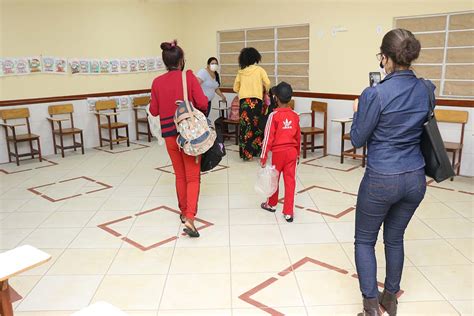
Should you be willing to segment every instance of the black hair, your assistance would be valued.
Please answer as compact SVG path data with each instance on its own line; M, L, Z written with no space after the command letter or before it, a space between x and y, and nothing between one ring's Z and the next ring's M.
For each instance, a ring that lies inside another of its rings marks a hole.
M403 29L394 29L385 34L380 49L381 53L391 58L394 63L396 68L396 66L409 67L413 61L417 59L419 55L421 47L420 43L410 31Z
M181 47L177 45L177 40L173 40L172 42L163 42L160 46L162 50L162 58L167 70L174 70L179 69L180 64L179 66L180 61L184 59L184 52Z
M219 65L218 59L215 57L210 57L207 61L207 65L210 65L212 61L216 61ZM215 72L216 80L220 87L220 84L221 86L220 76L218 72L216 70Z
M282 81L278 85L271 88L270 91L271 95L272 95L276 96L281 103L285 104L291 101L293 92L291 85L287 83Z
M245 47L247 48L243 48L240 52L239 58L238 59L240 68L243 69L247 67L256 63L258 64L261 60L261 55L258 51L258 50L252 47Z

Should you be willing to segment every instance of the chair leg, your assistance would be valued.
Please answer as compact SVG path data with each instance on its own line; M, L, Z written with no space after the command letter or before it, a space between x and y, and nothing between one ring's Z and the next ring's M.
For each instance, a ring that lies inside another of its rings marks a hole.
M9 162L12 162L11 155L10 143L8 140L6 141L7 145L8 156Z
M108 129L109 133L109 146L112 151L113 149L112 134L112 130L110 129Z
M115 135L117 140L116 144L117 142L117 146L120 142L119 139L118 141L119 137L118 129L115 129Z
M7 316L13 316L13 310L11 300L9 287L8 283L8 279L4 281L0 282L0 315Z
M311 151L314 152L315 150L315 135L313 135L315 134L311 135Z
M307 134L304 134L303 137L303 159L307 158L306 157L307 143Z
M83 133L81 130L80 134L81 146L82 153L84 156L84 144L83 137Z
M53 131L52 136L53 142L54 152L55 156L57 154L57 150L56 145L57 147L55 135Z
M151 142L151 137L152 137L150 129L150 125L147 123L148 140L148 142Z
M73 139L74 151L77 151L76 144L76 134L71 135L73 136Z
M125 128L126 132L127 143L127 147L130 147L129 134L128 124Z
M29 143L30 148L31 158L34 159L34 153L32 140L30 140Z
M344 150L345 144L344 139L342 134L341 141L341 148L340 159L340 163L343 164L344 162Z
M14 141L14 147L15 153L16 163L18 167L19 165L19 161L18 148L17 143L18 142Z
M460 173L461 162L462 154L462 149L460 149L458 155L458 161L457 165L458 165L457 169L457 173L455 174L459 175Z
M103 146L102 133L100 126L99 127L99 131L98 129L99 134L99 138L100 146L101 147Z
M64 152L64 145L63 134L60 134L60 139L61 153L63 159L65 157Z
M456 151L453 152L452 162L452 166L454 171L456 170ZM450 177L452 178L449 180L453 181L454 179L454 177Z
M42 162L42 156L41 151L40 138L37 138L38 151L39 157L39 161Z

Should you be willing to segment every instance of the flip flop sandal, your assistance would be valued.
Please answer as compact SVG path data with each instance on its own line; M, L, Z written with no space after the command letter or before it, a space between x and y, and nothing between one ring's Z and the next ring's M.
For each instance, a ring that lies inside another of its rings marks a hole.
M266 203L262 203L261 206L261 208L267 211L272 212L276 212L276 209L271 207L271 206Z
M196 230L191 229L187 227L186 226L183 230L188 236L192 238L196 238L200 237L200 235L198 231Z

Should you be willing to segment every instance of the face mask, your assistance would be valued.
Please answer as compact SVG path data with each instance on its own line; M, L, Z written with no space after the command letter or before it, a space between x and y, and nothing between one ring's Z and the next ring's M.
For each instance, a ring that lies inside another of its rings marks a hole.
M218 71L219 67L217 64L210 64L210 70L215 72Z

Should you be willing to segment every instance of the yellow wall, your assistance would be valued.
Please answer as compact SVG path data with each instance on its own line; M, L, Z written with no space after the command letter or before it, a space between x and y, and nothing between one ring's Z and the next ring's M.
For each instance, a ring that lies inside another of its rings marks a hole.
M392 27L394 17L401 16L473 10L472 1L443 0L426 1L422 0L333 1L324 0L105 0L0 0L1 34L0 57L16 57L41 54L66 57L107 58L134 57L160 55L159 43L177 37L186 53L187 67L196 70L204 66L208 56L217 55L216 32L220 30L311 23L310 91L334 93L359 93L367 84L369 71L378 71L378 63L375 57L384 33ZM37 75L6 77L0 78L0 99L15 99L149 88L156 73L141 74L85 76ZM338 34L334 37L330 34L333 26L347 27L348 32ZM382 26L383 34L376 34L377 25Z
M171 1L141 0L0 0L2 9L0 17L2 30L0 43L3 47L0 56L7 57L18 57L36 55L47 55L72 58L76 57L93 58L119 58L157 56L161 56L160 42L180 37L181 25L176 18L178 5ZM42 74L6 77L0 78L1 85L0 96L1 100L89 93L150 88L152 79L159 74L151 71L151 73L111 75L64 75Z
M187 6L186 13L189 20L196 16L196 24L192 26L192 31L186 31L183 43L187 52L187 64L195 69L203 66L210 55L217 55L216 31L245 28L310 23L310 90L319 92L357 94L368 85L368 71L378 71L378 62L376 58L383 35L392 28L394 17L425 14L441 13L472 10L474 6L473 1L439 0L389 0L365 1L347 0L343 1L331 0L275 0L271 1L261 0L199 0L200 5ZM339 33L334 38L330 33L333 26L347 27L348 32ZM383 34L377 34L376 30L377 25L382 26ZM322 30L323 36L318 35Z

